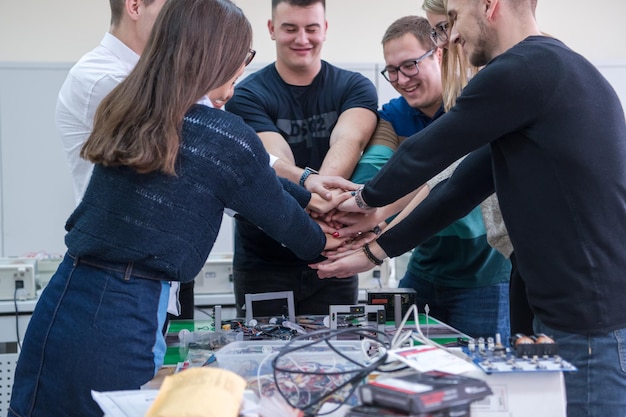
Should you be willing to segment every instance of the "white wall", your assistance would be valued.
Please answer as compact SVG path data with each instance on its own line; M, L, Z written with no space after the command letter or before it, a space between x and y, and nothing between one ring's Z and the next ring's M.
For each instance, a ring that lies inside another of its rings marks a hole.
M107 0L31 0L26 3L18 1L0 0L0 61L22 61L73 62L97 43L108 28L110 12ZM626 49L622 46L626 36L626 25L623 20L626 15L626 0L609 0L593 3L588 0L538 0L537 18L543 30L557 37L574 49L591 60L626 60ZM378 62L381 58L380 40L386 27L398 17L409 14L423 14L420 0L327 0L327 14L329 22L329 31L324 53L326 59L337 62ZM246 13L253 25L255 33L255 47L259 53L257 62L270 62L273 57L273 45L267 34L266 23L270 13L270 0L234 0Z

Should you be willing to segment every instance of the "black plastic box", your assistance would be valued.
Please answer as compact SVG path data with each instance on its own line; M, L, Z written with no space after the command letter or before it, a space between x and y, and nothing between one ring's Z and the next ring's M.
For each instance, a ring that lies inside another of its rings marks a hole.
M386 319L388 321L395 321L395 295L399 295L401 304L401 316L398 320L402 319L411 305L415 304L416 298L416 291L411 288L379 288L375 289L367 289L367 301L369 305L382 305L385 307Z

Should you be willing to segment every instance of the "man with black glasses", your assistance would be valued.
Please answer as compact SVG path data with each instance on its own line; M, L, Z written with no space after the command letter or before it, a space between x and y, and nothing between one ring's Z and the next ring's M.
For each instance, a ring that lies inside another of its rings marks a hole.
M417 290L416 303L421 312L428 303L431 315L449 324L472 337L493 337L498 332L503 340L507 340L510 332L509 320L508 285L511 267L510 261L487 243L486 231L480 206L476 206L473 210L415 248L412 252L407 271L399 283L399 287L412 288ZM386 66L382 74L401 96L385 104L379 112L381 123L390 126L385 130L379 127L356 170L352 180L357 183L366 183L375 173L364 167L376 165L364 162L373 160L384 161L395 151L394 138L398 142L424 129L444 113L442 98L441 63L442 50L434 45L430 25L426 19L416 16L407 16L397 20L387 29L382 42ZM457 164L455 163L427 183L431 187L451 175ZM379 132L392 132L383 136Z

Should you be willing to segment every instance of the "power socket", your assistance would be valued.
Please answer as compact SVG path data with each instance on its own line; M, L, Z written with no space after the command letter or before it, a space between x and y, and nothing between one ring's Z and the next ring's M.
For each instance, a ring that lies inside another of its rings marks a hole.
M13 300L16 298L19 300L34 299L37 297L36 290L37 260L28 258L0 258L0 300Z

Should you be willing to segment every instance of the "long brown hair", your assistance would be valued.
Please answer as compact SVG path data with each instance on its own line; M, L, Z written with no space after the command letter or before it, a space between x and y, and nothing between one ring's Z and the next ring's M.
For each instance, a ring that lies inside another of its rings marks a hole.
M159 171L175 175L175 165L180 143L180 133L184 115L192 105L211 90L221 86L232 79L243 64L252 42L252 30L249 22L241 10L229 0L171 0L166 2L158 17L145 50L133 71L102 102L96 112L93 131L81 151L81 156L93 162L109 166L129 166L141 173Z

